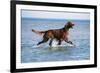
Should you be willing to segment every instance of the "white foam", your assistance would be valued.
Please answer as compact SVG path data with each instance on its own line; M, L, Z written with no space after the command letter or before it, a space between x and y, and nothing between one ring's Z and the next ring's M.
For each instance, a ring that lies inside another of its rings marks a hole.
M57 43L58 44L56 40L53 40L52 45L52 47L57 47Z
M69 44L65 42L62 42L61 45L58 45L58 41L54 40L53 41L51 46L48 45L50 44L45 44L45 43L38 45L31 46L34 48L45 47L74 47L76 45Z

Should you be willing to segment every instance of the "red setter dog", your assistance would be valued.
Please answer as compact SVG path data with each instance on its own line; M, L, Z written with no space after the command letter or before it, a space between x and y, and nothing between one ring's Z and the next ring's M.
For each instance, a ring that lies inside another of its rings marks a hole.
M52 44L53 39L56 39L58 41L58 45L60 45L62 41L64 41L68 43L73 44L71 41L69 41L68 37L69 33L69 29L72 28L73 28L74 24L71 22L67 22L63 28L59 29L52 29L45 31L37 31L33 29L32 28L32 32L34 32L38 34L45 34L43 36L43 40L36 45L38 45L46 42L50 39L49 45L51 46Z

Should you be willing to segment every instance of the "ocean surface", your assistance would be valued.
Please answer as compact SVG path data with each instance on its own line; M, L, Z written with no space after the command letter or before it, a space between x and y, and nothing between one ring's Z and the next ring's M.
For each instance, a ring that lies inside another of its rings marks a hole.
M70 61L85 60L89 60L90 58L90 21L88 20L70 20L70 21L74 23L76 25L72 28L74 29L70 29L69 34L70 38L69 39L73 42L75 46L73 47L74 46L70 47L72 46L67 46L69 44L64 42L63 41L62 45L65 44L67 45L65 46L59 47L54 47L50 48L48 44L49 42L49 41L46 43L42 44L39 46L35 45L42 40L42 34L41 36L31 31L33 29L41 31L52 29L59 29L63 27L64 27L64 26L69 20L51 19L44 19L28 18L21 18L21 30L22 28L21 33L21 63L26 63L43 62L60 61ZM57 41L53 41L54 44Z

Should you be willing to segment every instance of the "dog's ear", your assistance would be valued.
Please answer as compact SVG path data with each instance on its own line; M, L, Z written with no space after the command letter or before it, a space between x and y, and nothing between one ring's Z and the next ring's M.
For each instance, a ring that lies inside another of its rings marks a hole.
M71 25L73 23L69 21L69 22L66 23L69 25Z
M66 23L65 28L73 28L74 24L71 24L73 23L69 21L69 22Z
M71 23L72 22L67 22L65 25L65 27L68 27Z

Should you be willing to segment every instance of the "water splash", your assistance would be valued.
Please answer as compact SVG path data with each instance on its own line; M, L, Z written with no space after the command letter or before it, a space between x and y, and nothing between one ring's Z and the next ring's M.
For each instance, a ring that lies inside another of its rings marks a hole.
M52 45L52 47L57 47L57 43L58 44L56 40L53 40Z

